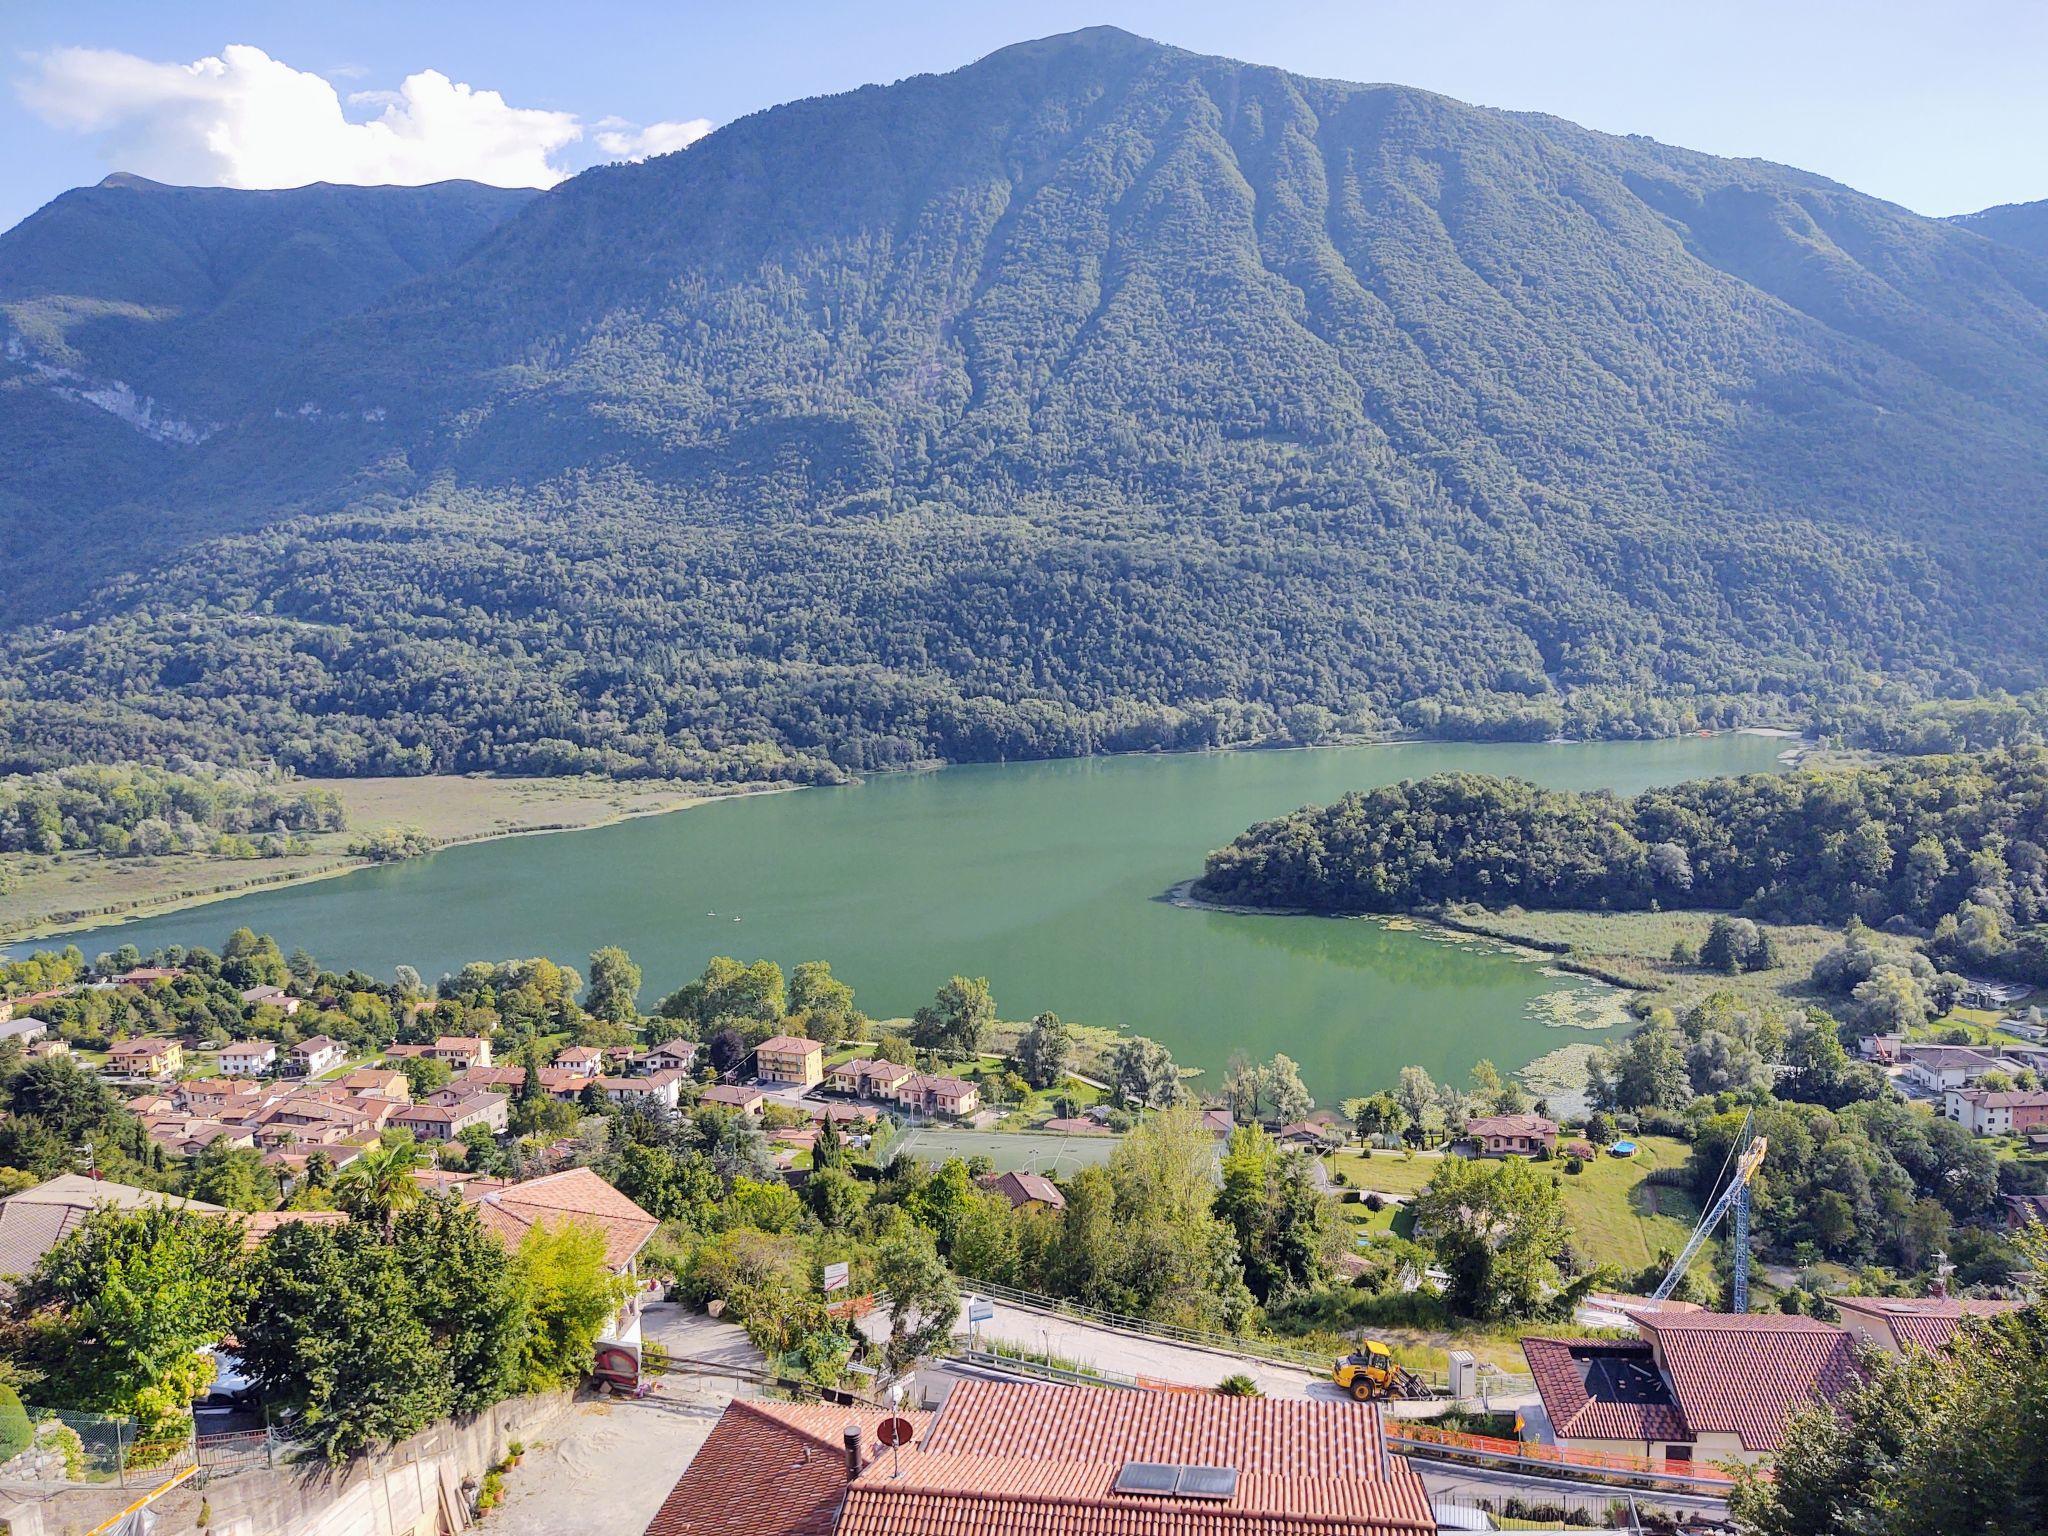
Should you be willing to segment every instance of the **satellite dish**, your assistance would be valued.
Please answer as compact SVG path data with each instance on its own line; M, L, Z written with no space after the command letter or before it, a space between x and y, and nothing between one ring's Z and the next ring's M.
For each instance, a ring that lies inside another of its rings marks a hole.
M884 1447L897 1448L910 1443L914 1435L913 1424L906 1418L894 1416L881 1421L877 1433L878 1440Z

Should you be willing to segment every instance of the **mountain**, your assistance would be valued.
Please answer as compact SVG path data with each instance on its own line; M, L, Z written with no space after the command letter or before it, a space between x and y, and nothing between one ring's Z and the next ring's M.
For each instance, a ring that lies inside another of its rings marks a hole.
M284 344L278 365L218 374L203 442L166 445L168 467L75 513L92 534L9 536L46 578L0 600L14 700L0 727L18 759L174 748L345 772L472 767L815 777L935 756L968 759L1322 735L1336 716L1474 735L1634 734L2048 681L2048 262L1790 168L1703 155L1401 88L1313 80L1096 29L1006 49L963 70L766 110L669 157L591 171L529 201L466 255ZM0 401L9 434L69 403L23 385Z
M2048 200L2001 205L1969 214L1955 216L1950 222L1992 240L2000 242L2038 257L2048 258Z

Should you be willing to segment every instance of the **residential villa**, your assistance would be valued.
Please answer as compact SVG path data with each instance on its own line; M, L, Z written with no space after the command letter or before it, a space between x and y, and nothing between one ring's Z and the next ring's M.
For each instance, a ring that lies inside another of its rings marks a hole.
M492 1065L491 1041L483 1037L441 1036L423 1053L430 1059L444 1062L455 1072L462 1072L474 1067L488 1067Z
M1539 1438L1569 1449L1677 1461L1759 1461L1779 1449L1789 1415L1810 1402L1833 1399L1854 1384L1857 1345L1849 1330L1808 1317L1782 1314L1724 1314L1659 1310L1634 1313L1639 1340L1526 1338L1521 1342L1545 1410Z
M652 1048L637 1058L636 1066L638 1070L647 1072L672 1071L687 1073L694 1069L699 1049L695 1043L678 1038Z
M670 1069L652 1072L643 1076L614 1077L608 1076L590 1079L612 1102L672 1110L679 1106L681 1084L686 1074L678 1070Z
M254 1132L246 1126L229 1124L213 1120L172 1114L147 1116L143 1121L145 1133L150 1142L174 1156L193 1156L215 1145L222 1145L231 1150L253 1148L257 1142Z
M384 1067L363 1067L350 1072L335 1081L334 1086L350 1094L387 1099L402 1104L411 1102L410 1084L403 1072Z
M1478 1144L1481 1153L1488 1156L1529 1155L1553 1150L1559 1133L1558 1125L1546 1118L1531 1113L1473 1117L1466 1123L1465 1136Z
M278 1057L276 1043L268 1040L252 1039L232 1043L222 1049L219 1058L220 1071L232 1077L247 1078L269 1073L275 1068Z
M239 995L244 1006L255 1007L267 1006L275 1008L287 1016L295 1015L301 1006L301 1000L278 986L265 985L244 990Z
M46 1021L32 1016L21 1016L0 1021L0 1041L15 1040L26 1046L44 1037L50 1028Z
M865 1058L855 1058L832 1068L831 1085L835 1090L861 1097L893 1100L903 1083L915 1074L911 1067L891 1061Z
M1952 1088L1968 1087L1992 1071L2010 1070L2010 1064L2002 1063L1993 1055L1968 1047L1936 1045L1906 1045L1898 1049L1897 1056L1903 1067L1902 1076L1906 1081L1931 1093L1943 1093Z
M2001 1135L2029 1135L2048 1130L2048 1090L1994 1090L1979 1088L1951 1088L1944 1093L1945 1116L1978 1136Z
M1340 1134L1326 1122L1306 1120L1289 1123L1281 1127L1275 1134L1274 1140L1284 1146L1316 1151L1327 1150L1340 1139Z
M1945 1348L1965 1320L1999 1315L2024 1305L2018 1300L1956 1298L1944 1296L1910 1298L1833 1295L1829 1297L1846 1329L1862 1343L1896 1356L1915 1348L1932 1353Z
M980 1103L978 1086L958 1078L918 1073L905 1080L897 1090L897 1101L905 1107L922 1113L956 1117L964 1117L975 1113Z
M419 1141L433 1143L453 1141L472 1126L483 1126L495 1134L507 1130L510 1102L505 1094L490 1092L468 1092L444 1089L429 1095L425 1100L403 1107L390 1117L390 1125L412 1131Z
M756 1071L758 1080L807 1088L819 1084L823 1078L823 1046L818 1042L796 1036L778 1035L763 1041L756 1051Z
M343 1064L347 1057L344 1046L321 1033L310 1037L289 1048L287 1060L290 1071L299 1076L315 1077Z
M638 1255L661 1225L655 1218L589 1168L579 1167L513 1184L485 1189L472 1185L465 1192L484 1223L510 1248L516 1248L531 1229L569 1222L595 1227L604 1235L606 1264L614 1273L636 1280ZM593 1372L616 1385L629 1388L638 1384L642 1352L640 1292L628 1298L597 1341Z
M184 1064L183 1047L178 1041L159 1037L142 1037L114 1044L108 1052L108 1068L112 1073L153 1078L169 1077L181 1070Z
M587 1046L570 1046L557 1053L552 1065L557 1069L587 1077L597 1075L602 1072L605 1058L603 1050Z
M226 1214L223 1207L67 1172L0 1201L0 1277L27 1275L43 1255L78 1228L95 1208L105 1205L130 1211L156 1206L172 1206L202 1214Z
M1138 1392L968 1379L954 1384L939 1413L733 1400L650 1523L646 1536L929 1536L939 1532L1021 1536L1279 1536L1435 1536L1438 1526L1423 1481L1406 1461L1387 1452L1378 1408L1344 1403L1167 1392ZM900 1418L912 1438L897 1450L880 1447L883 1420Z
M1237 1122L1232 1110L1225 1108L1206 1108L1201 1113L1201 1125L1214 1139L1227 1140L1237 1130Z

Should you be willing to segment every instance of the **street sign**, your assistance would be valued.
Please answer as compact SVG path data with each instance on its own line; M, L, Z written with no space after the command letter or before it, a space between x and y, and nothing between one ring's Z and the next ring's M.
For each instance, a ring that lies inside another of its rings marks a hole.
M847 1288L849 1284L850 1266L845 1262L826 1264L823 1269L823 1290L827 1294Z
M976 1296L970 1298L968 1305L968 1321L971 1326L994 1320L995 1311L992 1301L986 1298Z
M913 1424L906 1417L889 1417L878 1426L877 1438L884 1447L897 1448L910 1443L914 1434Z

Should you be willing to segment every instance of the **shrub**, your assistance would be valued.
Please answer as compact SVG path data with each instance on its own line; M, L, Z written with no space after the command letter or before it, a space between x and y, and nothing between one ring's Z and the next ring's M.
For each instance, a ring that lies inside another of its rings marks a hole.
M1576 1154L1567 1158L1564 1165L1564 1172L1569 1175L1577 1175L1583 1173L1585 1166L1585 1161Z
M1249 1375L1242 1373L1235 1373L1224 1378L1215 1388L1217 1395L1239 1398L1256 1398L1265 1396L1263 1391Z
M10 1460L30 1448L35 1439L33 1427L15 1389L10 1386L0 1385L0 1461Z

